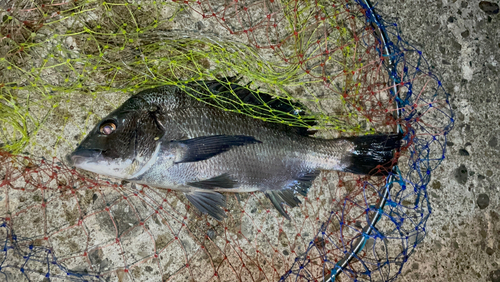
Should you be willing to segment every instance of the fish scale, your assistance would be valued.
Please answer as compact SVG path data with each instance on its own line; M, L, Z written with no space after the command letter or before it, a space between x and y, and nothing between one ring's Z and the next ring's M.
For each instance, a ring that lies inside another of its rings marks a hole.
M220 109L199 101L207 91L200 82L188 83L183 89L171 85L143 91L132 97L102 120L86 137L70 157L76 167L98 173L154 187L181 190L199 211L221 220L224 216L225 198L219 192L240 192L263 191L281 214L289 218L283 207L284 203L292 208L301 203L297 195L305 195L320 170L333 170L351 172L359 174L385 174L393 163L393 151L399 147L400 135L378 135L331 139L314 138L304 129L276 123L266 122L246 115ZM280 110L286 109L295 114L298 108L303 108L299 103L287 105L267 94L253 92L234 84L227 86L220 82L206 82L214 92L231 98L229 88L242 98L258 104L270 101ZM250 95L260 95L258 99Z

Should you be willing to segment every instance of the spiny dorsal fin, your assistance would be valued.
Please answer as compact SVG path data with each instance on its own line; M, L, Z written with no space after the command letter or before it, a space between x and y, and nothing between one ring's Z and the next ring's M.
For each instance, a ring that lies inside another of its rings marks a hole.
M270 111L273 111L274 115L284 114L287 118L296 117L297 118L305 113L305 108L301 103L284 98L275 96L255 90L250 89L250 83L245 86L237 84L240 78L231 77L220 80L204 81L204 82L210 92L223 97L228 100L234 102L223 104L229 109L240 110L242 109L235 108L242 103L257 106L253 108L252 114L265 118L269 117ZM316 131L310 131L305 127L292 126L290 129L295 131L299 134L307 136L314 134ZM309 126L316 126L316 120L312 118L307 118L303 117L299 122Z

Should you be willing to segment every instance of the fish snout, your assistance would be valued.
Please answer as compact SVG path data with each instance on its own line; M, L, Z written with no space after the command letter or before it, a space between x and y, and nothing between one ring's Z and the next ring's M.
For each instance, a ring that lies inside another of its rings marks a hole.
M83 162L96 161L102 154L102 150L96 149L88 149L78 148L70 154L66 156L66 161L72 166L77 166L81 163Z

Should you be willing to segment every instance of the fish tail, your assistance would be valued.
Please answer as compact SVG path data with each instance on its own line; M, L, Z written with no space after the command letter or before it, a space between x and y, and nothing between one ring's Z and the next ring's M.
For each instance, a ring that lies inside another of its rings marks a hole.
M342 161L346 167L342 170L356 174L371 175L388 175L392 168L397 163L397 159L395 156L395 151L399 149L401 145L402 134L396 134L392 135L370 135L346 138L345 139L353 144L355 147L346 154Z

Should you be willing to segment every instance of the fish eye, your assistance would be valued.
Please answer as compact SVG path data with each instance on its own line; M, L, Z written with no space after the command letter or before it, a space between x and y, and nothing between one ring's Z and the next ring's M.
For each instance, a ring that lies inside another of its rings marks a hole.
M100 126L99 130L101 134L108 135L112 133L116 130L116 124L114 122L110 121L104 123Z

